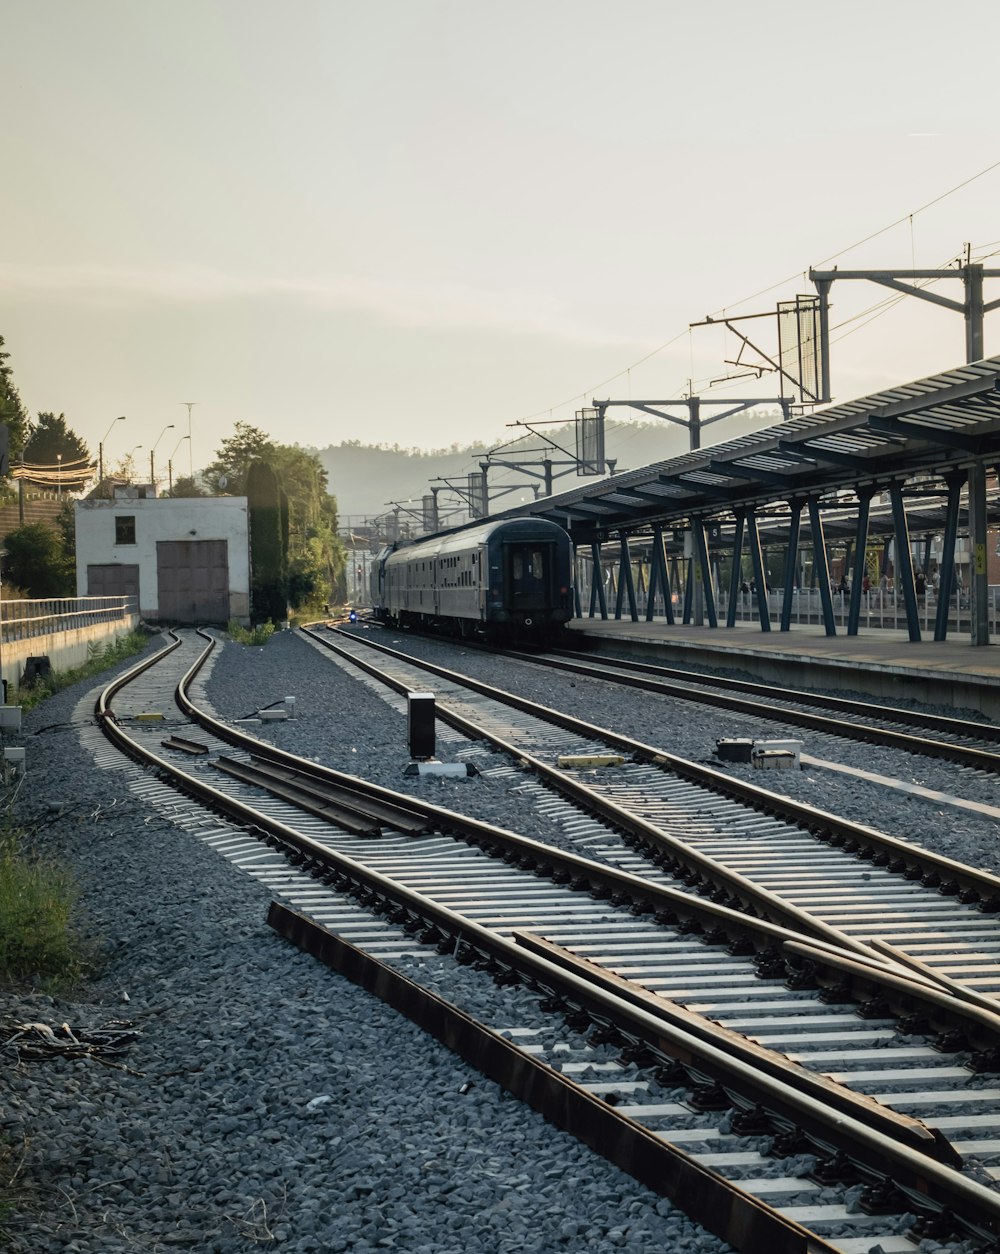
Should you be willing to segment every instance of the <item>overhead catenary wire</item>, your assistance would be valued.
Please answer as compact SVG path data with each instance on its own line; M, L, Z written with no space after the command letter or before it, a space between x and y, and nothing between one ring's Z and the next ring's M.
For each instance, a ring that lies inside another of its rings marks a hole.
M911 230L911 256L913 251L913 219L996 170L1000 168L1000 158L977 172L886 225L843 247L814 263L817 267L824 266L865 245L903 224L909 223ZM654 348L628 366L555 404L549 405L516 421L523 423L551 416L552 412L591 398L598 390L626 377L630 380L631 372L681 341L686 334L690 335L690 325ZM797 271L722 307L709 316L714 319L722 317L728 312L770 293L785 287L799 278L803 271ZM859 330L905 298L901 295L883 301L838 325L843 326L849 322L870 316L855 329ZM683 395L683 386L674 389L674 395ZM989 248L1000 241L994 241L979 247ZM838 342L853 332L847 332Z

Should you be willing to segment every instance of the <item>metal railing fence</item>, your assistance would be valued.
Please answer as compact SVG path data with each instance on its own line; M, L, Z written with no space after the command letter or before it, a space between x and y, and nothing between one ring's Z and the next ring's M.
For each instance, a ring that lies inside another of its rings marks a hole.
M123 621L137 610L135 598L121 595L37 600L0 600L0 640L7 644L26 638L86 627L107 622Z

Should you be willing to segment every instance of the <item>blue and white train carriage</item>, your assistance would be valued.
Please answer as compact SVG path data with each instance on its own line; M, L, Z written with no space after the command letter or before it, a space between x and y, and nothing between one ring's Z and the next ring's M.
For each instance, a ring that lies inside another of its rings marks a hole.
M572 543L566 531L545 519L518 518L494 521L383 550L372 565L370 591L375 617L393 626L414 627L460 635L496 638L553 637L573 615L572 574Z

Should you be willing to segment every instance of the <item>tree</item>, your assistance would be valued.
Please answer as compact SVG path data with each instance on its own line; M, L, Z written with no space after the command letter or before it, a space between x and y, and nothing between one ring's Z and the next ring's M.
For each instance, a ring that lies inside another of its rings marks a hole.
M5 577L31 597L39 599L72 596L75 591L74 567L72 555L67 552L65 536L44 522L25 525L9 533L4 542L7 555L5 561Z
M251 618L254 623L273 622L277 624L287 619L287 555L283 541L281 490L274 468L267 461L255 460L249 466L246 477L246 493L248 500L251 564Z
M223 493L238 496L247 495L247 476L250 465L255 460L270 460L276 446L263 431L244 422L236 422L234 430L234 435L223 442L217 451L216 458L201 474L213 494ZM224 488L219 484L223 477L226 481Z
M28 472L25 476L27 481L49 488L60 485L71 491L82 487L91 474L89 449L84 442L68 425L64 414L56 415L50 412L40 412L36 422L32 424L22 454ZM38 475L30 474L32 468L37 468Z
M4 339L0 335L0 422L8 427L10 455L12 459L20 456L29 428L29 417L13 381L11 368L6 364L10 354L3 351Z
M337 536L337 504L327 489L327 473L317 455L293 446L276 445L271 456L288 499L288 594L290 603L297 608L330 600L346 559L344 547Z
M219 490L219 476L225 476L225 493L250 495L248 472L254 460L268 462L278 477L282 536L287 560L284 590L290 604L297 608L330 600L334 589L342 582L346 558L343 546L337 536L337 501L329 494L327 473L317 455L299 448L276 443L258 428L240 422L235 425L234 434L219 447L215 459L203 473L203 479L213 491Z
M64 461L70 462L87 460L91 457L87 445L68 425L64 414L55 415L51 412L40 412L36 421L32 425L23 449L24 462L54 465L60 453Z
M174 479L172 488L164 495L171 498L183 498L204 497L209 494L198 482L196 478L189 476L181 476Z

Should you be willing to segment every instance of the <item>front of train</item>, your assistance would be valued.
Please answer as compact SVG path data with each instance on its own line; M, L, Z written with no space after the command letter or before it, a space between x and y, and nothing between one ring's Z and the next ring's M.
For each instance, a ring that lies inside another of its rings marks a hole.
M510 520L494 533L487 546L489 577L486 620L488 633L499 639L550 641L559 637L572 616L572 546L568 534L554 523L535 519Z

